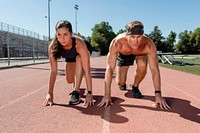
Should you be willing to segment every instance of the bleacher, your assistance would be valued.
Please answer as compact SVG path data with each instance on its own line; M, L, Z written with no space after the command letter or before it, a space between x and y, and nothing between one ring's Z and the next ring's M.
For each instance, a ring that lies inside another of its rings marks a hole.
M38 58L47 58L48 56L48 44L49 42L47 37L43 36L41 36L37 33L33 32L20 28L3 23L0 22L0 56L1 60L3 58L18 59Z

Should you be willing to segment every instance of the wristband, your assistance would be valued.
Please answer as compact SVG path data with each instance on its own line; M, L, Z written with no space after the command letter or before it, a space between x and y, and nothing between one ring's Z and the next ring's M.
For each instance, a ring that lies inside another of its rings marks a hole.
M159 90L155 91L155 93L162 93L160 92L162 91Z
M92 94L92 91L88 91L88 94Z

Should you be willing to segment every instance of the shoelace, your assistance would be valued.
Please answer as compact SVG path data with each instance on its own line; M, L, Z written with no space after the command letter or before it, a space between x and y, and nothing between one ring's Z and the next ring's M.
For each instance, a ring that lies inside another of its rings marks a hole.
M75 93L74 91L69 94L70 95L75 95L76 91Z

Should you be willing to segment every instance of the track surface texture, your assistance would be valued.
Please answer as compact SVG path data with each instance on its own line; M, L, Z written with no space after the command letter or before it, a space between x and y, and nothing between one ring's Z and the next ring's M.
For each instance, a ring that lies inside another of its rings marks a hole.
M115 73L113 74L112 91L112 100L114 104L111 106L98 108L97 105L102 99L104 92L104 79L106 67L106 56L100 56L102 57L91 58L91 69L93 84L93 91L95 102L95 106L86 107L82 105L86 94L86 87L85 80L83 79L80 92L81 96L81 103L77 105L69 105L68 102L70 97L69 94L72 90L70 85L65 81L65 62L59 62L59 69L54 91L54 99L55 105L51 106L43 107L42 104L45 99L47 93L50 67L49 63L9 68L0 70L0 132L3 133L82 133L165 133L200 133L200 76L198 76L182 72L160 67L162 87L162 94L171 107L168 111L153 107L154 99L154 90L151 75L149 68L146 76L140 85L140 89L144 97L141 99L137 99L133 98L130 87L125 91L119 90L115 80ZM135 66L131 66L128 72L127 85L132 84L135 70Z

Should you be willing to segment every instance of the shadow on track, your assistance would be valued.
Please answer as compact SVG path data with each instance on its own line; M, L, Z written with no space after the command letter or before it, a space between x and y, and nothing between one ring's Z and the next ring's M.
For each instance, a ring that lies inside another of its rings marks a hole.
M182 118L195 122L200 123L200 116L197 114L200 114L200 109L195 107L190 104L191 102L187 100L176 98L168 97L164 97L169 105L171 106L171 109L167 110L165 110L157 108L147 106L131 105L122 104L119 106L125 107L138 108L150 110L157 111L161 111L166 112L179 114ZM140 100L148 100L154 102L154 100L155 96L150 96L144 95L144 97ZM129 98L133 98L131 89L130 91L129 89L125 94L125 96Z
M76 105L62 104L54 103L54 106L58 106L70 108L74 108L74 109L78 110L84 114L89 115L95 115L99 116L103 119L112 123L124 123L130 121L126 117L119 115L120 112L124 112L125 111L120 105L120 103L124 102L124 100L119 98L113 97L112 96L112 100L115 104L106 108L104 107L98 107L97 104L100 103L100 102L103 97L103 96L94 95L93 98L95 100L95 104L94 106L90 106L86 107L81 104L83 104L83 100L79 105ZM85 94L84 96L85 90L86 89L81 89L80 92L80 96L85 99ZM104 116L106 111L109 115L109 117ZM109 111L108 109L109 107Z

